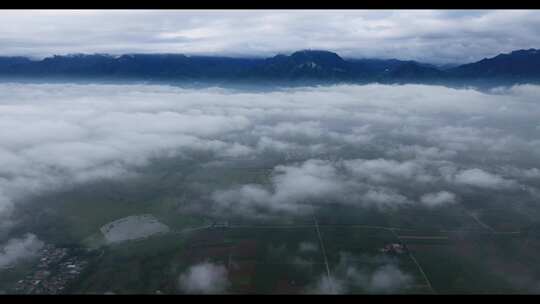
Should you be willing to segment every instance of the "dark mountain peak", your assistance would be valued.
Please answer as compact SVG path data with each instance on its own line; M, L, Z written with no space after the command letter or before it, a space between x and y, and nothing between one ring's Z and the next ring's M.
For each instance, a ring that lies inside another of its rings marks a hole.
M75 59L98 58L106 58L110 59L114 58L114 56L109 54L97 53L92 54L78 53L71 53L69 54L63 55L59 55L55 54L55 55L48 57L46 57L42 60L56 60Z
M114 56L110 54L104 53L95 53L91 54L79 53L69 53L71 54L63 55L54 55L54 57L62 57L75 58L94 57L100 57L113 58Z
M61 55L52 55L54 56L44 58L41 62L42 64L60 66L58 65L62 65L68 68L78 68L82 66L86 67L90 67L91 65L100 63L102 64L106 63L110 63L114 61L114 57L110 55L104 54L89 54L73 53L75 54Z
M399 64L385 69L382 75L385 79L408 80L425 80L438 79L443 76L443 72L435 66L429 64L421 63L414 61L403 61Z
M512 51L509 55L519 56L528 55L540 55L540 50L532 48L524 50L526 49Z
M346 65L346 61L337 54L329 51L319 50L303 50L301 51L297 51L290 55L290 57L295 63L300 64L306 64L312 67L320 66L324 68L341 68L343 69Z
M177 53L160 53L152 54L136 53L133 53L129 54L125 54L118 57L121 58L189 58L186 55Z
M509 53L502 53L497 55L493 57L485 58L479 61L474 63L469 64L473 64L481 62L488 62L494 60L506 60L514 58L522 58L532 56L540 56L540 50L539 50L532 48L531 49L527 49L515 50Z
M336 53L324 50L302 50L292 53L291 56L292 58L300 60L330 60L343 61L343 59L337 54Z
M31 64L33 61L26 57L22 57L20 56L14 57L0 56L0 71L9 71L14 68L22 66L29 64Z
M19 62L23 62L21 61L27 62L31 62L32 60L26 57L20 56L0 56L0 60L6 61Z
M347 62L335 53L329 51L319 50L301 50L288 55L281 54L264 60L261 64L249 74L257 77L264 75L273 78L291 79L310 78L324 79L345 78L350 77L350 67Z
M455 77L486 78L503 78L526 79L536 79L540 78L540 51L532 48L525 50L517 50L510 53L500 54L494 57L484 59L474 63L464 64L448 71Z

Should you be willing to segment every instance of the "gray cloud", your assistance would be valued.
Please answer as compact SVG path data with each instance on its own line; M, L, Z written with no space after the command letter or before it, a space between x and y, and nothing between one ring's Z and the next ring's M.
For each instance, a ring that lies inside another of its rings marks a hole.
M339 180L336 169L330 163L319 160L309 160L297 166L277 166L274 170L274 175L272 179L273 186L270 190L258 185L244 185L238 188L224 191L218 191L213 194L212 198L223 207L230 209L236 209L240 208L244 212L248 209L260 207L276 211L297 212L305 212L309 210L308 206L301 204L305 201L311 199L323 199L326 197L330 197L344 190L344 186Z
M78 11L61 10L21 11L2 11L1 18L4 26L0 28L0 53L42 56L57 53L92 52L126 53L133 52L166 52L196 54L213 54L266 56L305 48L328 49L349 57L390 57L438 62L469 62L516 49L536 47L540 46L540 18L535 10L496 10L468 12L463 11L397 10L370 11L358 10L317 11L309 10L289 11L285 10L197 11L153 11L149 10L131 11L94 11L90 10Z
M343 285L345 284L340 280L333 277L321 276L318 281L315 287L314 287L306 293L313 294L345 294L346 290Z
M6 267L12 266L16 263L20 261L29 259L35 257L44 244L35 235L31 234L27 234L20 238L13 238L9 240L4 244L0 246L0 269Z
M375 263L377 267L370 269L367 267L358 267L355 263L351 263L351 255L347 253L341 253L339 263L332 271L332 276L322 275L313 287L308 288L308 293L323 294L341 294L350 293L361 289L363 293L385 294L396 292L411 285L414 281L412 275L401 270L393 260L389 260L382 256L363 257L365 261L369 261L369 263Z
M375 293L390 293L398 291L401 288L405 287L412 282L412 276L403 272L394 264L387 264L379 267L370 274L366 274L365 271L359 270L353 267L349 267L347 270L347 276L352 279L354 283L358 284L370 292Z
M444 175L436 174L439 163L425 163L412 160L401 162L393 160L379 159L370 160L356 159L341 161L328 161L317 159L311 159L302 163L288 166L281 165L274 168L269 187L252 184L244 185L230 189L217 191L212 194L212 198L220 207L230 211L239 210L243 213L254 212L258 209L264 209L280 212L307 212L311 210L307 203L314 205L331 202L340 202L346 204L355 204L361 206L375 206L381 208L392 208L415 202L393 187L405 184L418 185L442 183L457 184L464 183L462 175L469 171L464 171L445 179ZM429 193L422 196L419 203L432 207L455 203L455 195L446 191L435 193ZM475 184L481 187L486 184ZM426 171L433 171L432 175Z
M423 194L420 200L421 203L427 206L434 206L432 207L439 206L445 204L451 204L456 202L456 195L450 192L446 191L439 191L441 192Z
M429 182L433 178L422 172L423 168L419 163L412 161L399 162L394 160L378 159L369 160L361 159L351 160L345 161L345 167L353 173L357 177L368 180L375 183L384 183L392 179L398 178L399 179L413 179L419 182Z
M7 197L0 192L0 236L1 238L3 234L5 234L9 227L13 226L13 222L10 216L13 211L14 206L12 201Z
M474 168L461 171L454 176L455 182L457 183L469 185L477 187L494 189L499 188L506 188L510 187L515 186L515 181L505 179L497 175L489 173L477 168Z
M308 242L301 242L299 245L299 251L302 252L310 252L317 251L318 249L318 245L314 243Z
M205 294L220 294L225 292L230 284L227 270L224 266L214 264L209 262L205 262L191 266L190 266L188 270L180 275L179 280L181 290L186 293Z

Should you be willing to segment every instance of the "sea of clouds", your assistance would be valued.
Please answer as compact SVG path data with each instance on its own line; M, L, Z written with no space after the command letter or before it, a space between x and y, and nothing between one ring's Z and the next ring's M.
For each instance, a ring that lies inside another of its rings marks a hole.
M18 203L34 195L102 178L126 178L155 158L187 156L203 152L212 155L214 160L250 159L255 161L277 156L285 160L272 168L269 184L241 184L222 189L209 189L208 197L215 205L215 210L255 214L260 211L294 213L309 212L311 206L328 201L380 208L394 208L414 204L431 208L459 204L463 192L515 193L533 200L539 198L540 174L540 115L540 86L524 85L483 91L423 85L344 85L249 91L220 88L190 89L164 85L36 84L2 83L0 89L0 233L4 237L18 220L11 215ZM27 240L20 236L0 246L0 254L16 240Z

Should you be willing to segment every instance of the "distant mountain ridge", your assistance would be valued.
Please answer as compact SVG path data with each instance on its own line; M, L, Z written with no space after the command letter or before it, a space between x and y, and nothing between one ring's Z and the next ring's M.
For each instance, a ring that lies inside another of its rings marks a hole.
M486 58L474 63L466 64L459 66L449 70L450 75L456 77L481 78L494 78L503 77L517 79L538 78L540 75L540 50L532 49L526 50L519 50L506 54L500 54L491 58Z
M47 57L36 61L23 57L0 57L0 76L5 77L39 78L56 77L107 79L176 80L204 80L251 81L272 80L285 82L290 81L339 82L375 82L392 83L415 82L445 82L494 81L511 83L520 82L536 82L540 80L540 50L529 49L515 51L467 64L440 68L433 65L414 61L406 61L394 59L344 59L334 52L320 50L301 50L288 55L281 54L268 58L238 58L211 56L188 56L181 54L129 54L117 56L106 54L79 54Z

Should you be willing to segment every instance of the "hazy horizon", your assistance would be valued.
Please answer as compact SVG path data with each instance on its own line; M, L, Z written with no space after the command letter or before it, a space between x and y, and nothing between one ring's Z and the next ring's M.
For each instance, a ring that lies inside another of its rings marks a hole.
M0 55L16 55L41 58L57 54L84 53L179 53L193 55L220 55L237 57L246 56L266 57L279 53L287 53L304 49L321 49L333 51L346 58L394 58L402 60L413 60L436 64L457 64L471 62L514 50L540 47L539 12L531 10L338 10L152 10L123 11L119 10L49 10L45 11L14 10L0 12L5 27L0 27Z

